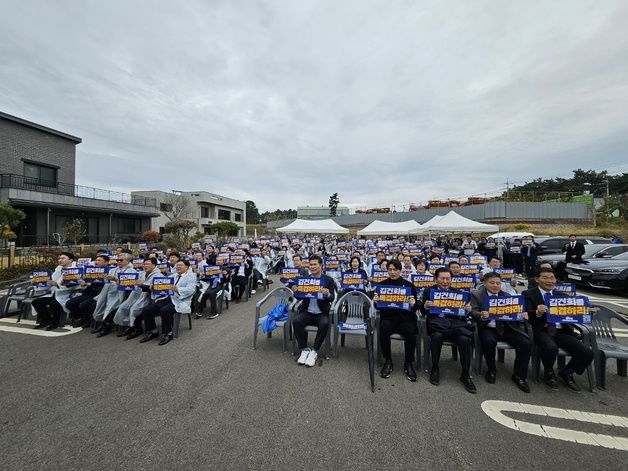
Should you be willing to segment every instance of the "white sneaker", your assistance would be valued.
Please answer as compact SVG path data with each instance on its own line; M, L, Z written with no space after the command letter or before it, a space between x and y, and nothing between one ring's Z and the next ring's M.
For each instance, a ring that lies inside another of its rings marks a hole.
M302 350L301 354L297 362L300 365L305 365L308 357L310 355L311 351L312 350L308 348L304 348L306 349Z
M311 367L315 366L317 359L317 352L313 350L311 350L305 361L305 365L309 367Z
M251 290L251 294L256 294L256 290Z

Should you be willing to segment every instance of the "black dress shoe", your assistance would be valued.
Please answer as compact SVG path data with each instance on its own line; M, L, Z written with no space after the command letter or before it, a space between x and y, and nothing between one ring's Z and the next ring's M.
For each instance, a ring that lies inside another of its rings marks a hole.
M486 372L485 377L486 381L490 384L494 384L496 380L496 371L490 371L490 370Z
M144 335L144 336L140 341L140 343L144 343L159 337L159 333L149 332Z
M59 328L59 324L51 324L47 326L45 330L48 331L54 330L58 328Z
M511 379L517 386L520 390L526 393L530 393L530 388L528 383L527 380L521 378L515 375L513 375Z
M164 345L171 341L173 338L174 337L170 334L165 334L167 335L163 335L158 344L159 346Z
M122 337L126 336L130 333L132 328L130 327L125 327L124 329L116 334L117 337Z
M93 329L91 329L90 333L94 334L99 332L104 328L104 324L97 321Z
M384 378L389 378L393 370L393 364L391 359L385 359L384 365L383 366L381 370L381 377Z
M462 376L460 379L464 386L466 391L470 393L474 394L477 392L475 384L472 381L470 376Z
M141 329L132 329L127 335L126 339L124 340L130 340L138 337L143 334L143 330Z
M97 338L99 338L103 337L107 335L111 332L111 326L109 325L105 325L96 335Z
M544 373L544 381L547 386L551 389L554 390L558 390L558 382L556 378L556 376L553 370L546 370Z
M404 365L404 372L406 375L407 379L413 382L417 381L417 375L412 363L413 362L406 362Z
M41 329L45 328L50 324L46 323L41 323L43 324L38 324L34 326L34 329Z
M430 383L434 385L438 385L440 384L439 373L439 369L437 368L432 368L429 378Z
M572 372L566 369L559 370L558 376L563 383L573 392L580 392L581 388L575 383Z

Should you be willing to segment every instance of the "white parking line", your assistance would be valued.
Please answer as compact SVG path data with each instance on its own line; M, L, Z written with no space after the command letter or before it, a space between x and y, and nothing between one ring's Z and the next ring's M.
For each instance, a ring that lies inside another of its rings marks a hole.
M493 420L511 429L529 434L566 441L628 451L628 438L617 436L592 433L566 428L556 427L518 420L506 416L503 412L514 412L524 414L565 419L581 422L606 425L628 429L628 417L608 415L586 412L505 401L489 400L483 402L481 406L484 412Z
M79 332L84 329L80 327L72 328L74 327L66 327L51 331L32 329L36 322L32 320L23 319L18 323L16 323L16 319L8 318L0 318L0 332L18 333L22 334L46 337L61 337Z

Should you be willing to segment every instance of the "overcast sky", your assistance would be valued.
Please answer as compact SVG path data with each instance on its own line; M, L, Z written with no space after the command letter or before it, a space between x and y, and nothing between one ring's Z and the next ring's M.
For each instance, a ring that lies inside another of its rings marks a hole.
M499 191L507 180L519 183L539 177L569 176L575 168L628 172L628 1L582 1L365 1L251 1L32 1L0 0L0 110L83 138L77 149L77 184L116 189L206 190L243 200L253 199L261 211L305 205L327 205L330 194L338 191L341 203L355 207L384 206Z

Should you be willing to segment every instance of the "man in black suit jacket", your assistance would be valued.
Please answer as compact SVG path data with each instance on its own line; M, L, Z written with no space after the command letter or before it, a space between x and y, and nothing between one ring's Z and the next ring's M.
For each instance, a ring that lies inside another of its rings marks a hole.
M582 258L585 252L584 244L580 242L576 241L576 236L572 234L569 237L570 241L564 246L562 252L565 253L565 263L576 263L578 264L583 263Z
M430 299L431 290L451 290L451 271L447 268L438 268L435 273L436 285L425 289L423 296L423 301L420 307L422 314L427 317L427 326L430 339L430 345L432 365L429 381L435 385L439 385L439 363L443 342L448 341L454 342L458 348L462 370L460 380L468 392L476 394L476 388L470 377L470 371L472 344L475 326L471 321L472 317L442 316L430 314L429 310L432 306ZM464 309L469 313L472 306L467 302Z
M571 357L566 366L559 371L558 376L572 391L581 391L573 378L573 373L582 374L594 358L592 350L584 345L577 337L572 326L568 324L562 324L548 323L546 319L547 307L544 303L544 294L553 295L556 283L556 278L552 269L540 269L536 277L537 287L524 291L527 312L534 334L534 340L538 347L544 369L545 383L552 389L558 389L558 384L553 368L559 348L566 350Z
M327 275L322 274L322 268L323 262L321 257L317 255L311 255L309 261L309 266L312 278L322 278L322 287L323 299L306 299L301 302L299 306L299 313L293 320L292 325L297 342L299 347L302 351L297 363L302 365L315 366L319 350L326 337L329 326L329 315L331 304L334 299L335 291L335 283L333 279ZM304 329L309 325L314 325L318 328L316 337L312 348L307 348L307 331ZM297 291L296 285L292 284L290 289Z
M472 308L471 314L478 323L478 332L488 370L485 376L487 382L491 384L495 383L496 377L496 369L495 354L498 341L506 342L514 348L516 353L513 371L512 380L522 391L529 393L530 389L527 381L528 365L530 359L532 346L524 322L512 321L505 322L501 321L488 320L489 314L484 308L484 300L486 296L504 297L511 295L501 290L501 279L498 273L490 272L483 277L483 285L477 290L472 291L470 301Z
M400 260L393 259L388 264L387 268L389 277L381 282L380 285L399 286L411 287L412 296L409 301L410 310L391 308L380 308L379 337L384 359L384 363L381 373L382 378L389 378L393 369L391 350L391 335L396 333L402 335L404 339L405 358L404 363L404 372L409 380L413 382L417 380L417 375L413 366L418 329L416 313L418 306L416 289L413 283L401 277L402 267ZM376 293L373 298L374 303L379 302L379 297Z

